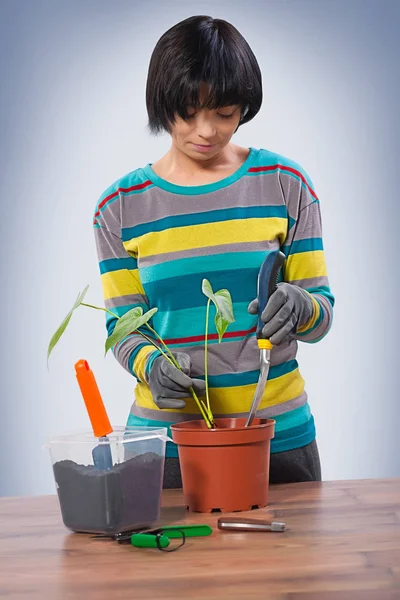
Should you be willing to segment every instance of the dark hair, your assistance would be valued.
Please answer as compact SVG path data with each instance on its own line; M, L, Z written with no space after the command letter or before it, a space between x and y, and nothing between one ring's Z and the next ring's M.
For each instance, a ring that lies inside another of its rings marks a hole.
M258 63L249 45L236 28L226 21L205 16L193 16L173 26L158 41L153 51L150 62L146 90L146 102L149 121L147 126L153 134L169 130L177 114L185 120L188 116L186 111L189 106L199 107L199 89L202 82L210 85L210 92L204 108L215 109L236 104L242 107L240 125L249 121L259 112L262 101L262 78Z

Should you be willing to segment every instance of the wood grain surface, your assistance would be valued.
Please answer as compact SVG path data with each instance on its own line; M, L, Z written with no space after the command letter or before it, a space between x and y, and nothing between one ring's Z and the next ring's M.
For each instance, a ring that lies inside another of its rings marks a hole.
M165 492L164 499L163 521L167 523L202 522L210 524L215 530L209 538L191 538L180 551L168 554L152 549L140 549L118 544L114 541L92 539L90 535L69 533L63 526L56 496L0 499L0 597L49 600L80 599L90 600L133 599L282 600L400 600L400 479L291 484L271 487L269 507L247 514L253 518L272 516L287 523L287 531L283 533L248 533L222 532L215 528L219 514L203 515L185 514L180 491Z

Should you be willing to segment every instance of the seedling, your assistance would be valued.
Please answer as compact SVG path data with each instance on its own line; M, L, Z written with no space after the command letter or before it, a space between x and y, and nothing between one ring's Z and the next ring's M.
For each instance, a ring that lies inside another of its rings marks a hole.
M84 302L89 286L84 289L78 296L72 307L51 339L48 347L47 362L56 345L67 328L75 310L82 306L106 312L117 319L115 327L111 335L107 337L105 344L105 355L114 346L122 341L128 334L135 333L141 335L148 343L152 345L172 364L181 371L182 369L173 354L161 337L153 328L149 322L158 309L153 308L144 313L142 307L135 307L120 317L108 309L88 304ZM190 391L203 418L210 429L214 427L214 419L210 402L208 380L208 339L210 306L212 302L215 307L215 324L218 335L218 343L220 343L229 325L235 321L234 317L231 296L228 290L224 289L214 292L210 283L207 279L203 279L202 286L202 292L208 299L206 308L205 329L205 351L204 355L205 365L206 402L199 398L191 386ZM143 330L143 325L148 330L149 334Z

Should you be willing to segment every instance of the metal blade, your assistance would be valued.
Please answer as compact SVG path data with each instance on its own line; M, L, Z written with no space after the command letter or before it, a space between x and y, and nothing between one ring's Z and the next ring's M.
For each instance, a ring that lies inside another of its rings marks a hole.
M258 409L265 387L267 380L269 371L270 363L270 350L260 350L260 374L257 385L255 393L250 410L245 426L248 427L252 422Z

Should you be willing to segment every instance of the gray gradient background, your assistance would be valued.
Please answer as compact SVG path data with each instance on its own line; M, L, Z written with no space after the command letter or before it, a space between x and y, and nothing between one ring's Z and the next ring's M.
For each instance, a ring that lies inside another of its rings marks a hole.
M299 357L316 421L324 479L337 479L399 476L398 320L399 126L399 2L313 0L225 2L173 2L165 9L163 1L0 1L1 112L1 302L2 328L0 422L0 496L54 493L50 460L43 446L47 435L89 426L74 374L74 361L86 357L95 372L113 423L124 424L130 406L134 381L111 357L103 358L103 314L82 308L52 359L49 374L45 359L48 341L80 289L90 283L89 300L98 305L102 300L91 223L97 197L118 177L161 156L169 146L168 137L150 138L146 132L144 92L148 61L156 41L167 28L192 14L209 14L229 20L240 29L253 48L262 69L265 98L261 112L253 122L243 127L234 138L238 144L269 148L298 161L309 173L321 198L325 247L332 289L337 299L334 327L322 344L301 347Z

